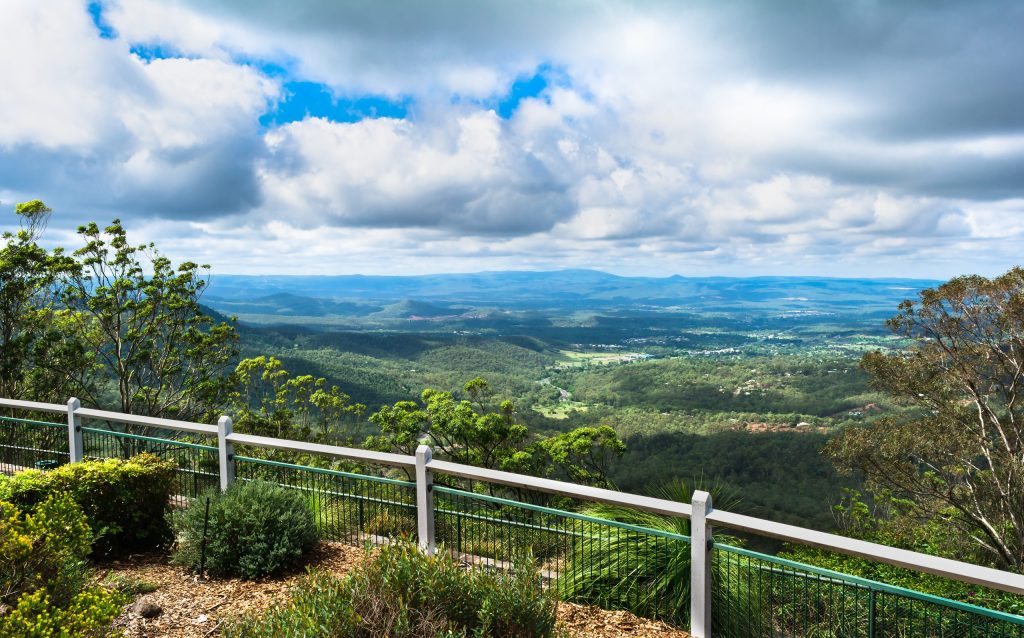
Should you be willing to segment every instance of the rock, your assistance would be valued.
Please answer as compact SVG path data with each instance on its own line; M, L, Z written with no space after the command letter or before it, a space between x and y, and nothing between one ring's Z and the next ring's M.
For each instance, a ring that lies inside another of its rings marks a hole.
M0 617L6 616L12 609L9 605L0 603Z
M144 598L135 602L131 608L131 612L143 618L151 619L161 615L163 612L162 608L151 601Z

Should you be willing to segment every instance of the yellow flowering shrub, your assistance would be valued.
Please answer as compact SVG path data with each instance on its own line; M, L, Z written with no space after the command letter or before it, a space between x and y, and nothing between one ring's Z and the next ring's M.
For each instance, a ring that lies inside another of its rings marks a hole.
M50 496L29 513L9 502L0 500L0 636L7 638L49 637L72 638L106 635L105 630L127 600L122 594L89 584L92 573L87 561L93 534L81 509L69 495L59 493Z

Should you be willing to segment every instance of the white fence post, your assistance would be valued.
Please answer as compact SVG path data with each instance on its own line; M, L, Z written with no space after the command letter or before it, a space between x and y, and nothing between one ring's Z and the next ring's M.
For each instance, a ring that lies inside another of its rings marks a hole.
M426 445L419 445L415 453L416 465L416 475L418 534L420 548L432 556L435 551L435 531L432 474L426 466L432 459L432 449Z
M67 403L68 415L69 456L71 463L81 462L84 457L84 448L81 419L75 412L82 406L80 400L76 398L70 398Z
M706 517L712 510L712 497L705 491L695 490L691 502L692 508L690 532L691 546L691 584L690 588L691 606L691 622L690 633L693 638L711 638L712 615L711 610L712 585L711 580L711 527L707 524Z
M233 433L233 422L231 418L227 416L221 416L218 422L218 447L219 465L220 487L222 491L226 491L235 480L235 472L234 449L233 444L227 440L227 436Z

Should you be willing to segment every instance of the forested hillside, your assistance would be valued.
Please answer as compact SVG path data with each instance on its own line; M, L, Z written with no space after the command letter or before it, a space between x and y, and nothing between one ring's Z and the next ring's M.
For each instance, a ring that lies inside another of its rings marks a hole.
M841 488L858 485L856 477L841 477L820 450L830 435L845 425L868 422L895 409L890 400L871 390L858 358L865 350L898 346L878 319L846 315L794 315L786 312L698 313L667 309L632 309L628 304L600 309L518 309L496 314L459 315L429 320L391 314L387 328L370 328L355 320L352 325L239 323L242 356L273 352L290 372L325 377L372 412L383 406L416 399L425 387L461 393L463 383L478 376L486 379L496 394L514 401L517 420L536 433L558 434L582 427L611 426L626 443L625 455L610 465L611 482L629 491L652 492L673 479L699 479L735 491L750 510L771 518L827 529L835 526L830 506L840 500ZM367 436L377 432L373 424L365 421L357 434Z

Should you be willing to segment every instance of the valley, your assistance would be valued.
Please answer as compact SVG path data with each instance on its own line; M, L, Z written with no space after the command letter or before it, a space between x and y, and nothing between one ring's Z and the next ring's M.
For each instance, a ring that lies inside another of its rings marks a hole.
M610 425L626 443L627 453L612 466L611 478L621 489L654 493L676 479L714 483L737 494L751 512L786 522L832 529L830 505L838 500L841 488L857 485L856 477L839 476L819 451L830 434L900 409L872 390L857 363L864 352L902 346L883 324L904 297L935 282L895 280L847 280L804 278L707 279L618 277L592 271L562 271L550 273L490 273L412 277L217 277L204 301L218 313L238 316L243 356L272 353L293 373L325 377L372 413L384 405L415 399L425 387L457 392L470 378L483 377L499 396L514 401L516 418L540 435L591 425ZM367 420L350 433L357 440L376 432Z

